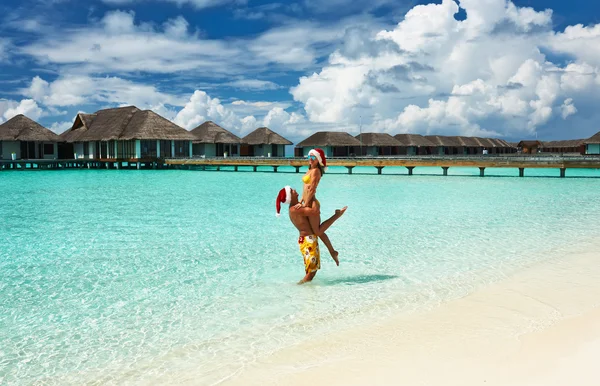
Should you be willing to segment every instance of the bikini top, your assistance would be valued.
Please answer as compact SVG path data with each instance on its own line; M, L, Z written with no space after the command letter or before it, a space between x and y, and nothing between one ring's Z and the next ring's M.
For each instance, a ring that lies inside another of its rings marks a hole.
M310 180L310 175L306 175L302 177L302 181L306 184L310 184L311 178Z

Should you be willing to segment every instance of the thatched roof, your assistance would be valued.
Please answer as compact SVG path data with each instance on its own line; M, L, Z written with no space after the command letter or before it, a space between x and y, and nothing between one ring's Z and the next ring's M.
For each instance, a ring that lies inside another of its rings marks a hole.
M150 110L140 110L134 106L100 110L93 114L78 114L72 128L62 134L62 138L69 142L103 141L116 140L130 140L134 139L147 140L194 140L195 138L193 134Z
M461 146L461 145L457 138L452 136L443 136L431 135L429 136L425 136L426 140L427 139L434 144L434 146L458 147Z
M361 144L359 140L349 134L345 132L317 132L312 135L304 140L297 144L296 147L307 147L311 146L314 147L337 146L360 146Z
M64 132L60 135L62 139L68 142L77 142L83 135L87 133L92 122L95 118L97 114L92 114L78 113L71 128Z
M293 143L285 138L266 127L260 127L249 134L242 139L242 143L246 145L260 145L264 144L271 145L269 144L282 145L292 145Z
M386 133L363 133L356 136L355 138L361 142L363 146L378 146L382 147L395 146L402 146L402 144L396 139L390 135Z
M586 140L585 140L584 144L600 144L600 132L598 132L591 137Z
M473 137L484 147L487 148L503 147L505 146L500 146L500 143L499 143L494 140L490 138Z
M7 141L27 141L50 142L63 142L63 140L55 133L23 115L19 114L0 125L0 140Z
M484 145L475 137L458 136L456 137L455 137L459 144L464 147L484 147Z
M566 147L571 147L575 148L580 146L583 145L586 140L584 139L577 139L573 140L569 140L549 141L544 141L543 143L543 147L545 148Z
M526 146L530 147L531 146L535 146L542 147L543 145L543 143L541 141L537 140L523 140L519 142L517 146L520 147Z
M436 146L430 141L421 135L417 134L398 134L393 137L398 140L401 144L401 146L408 146L425 147Z
M211 121L207 121L202 124L191 131L191 133L197 138L192 142L197 143L211 143L238 144L242 142L241 138L238 137L215 123Z

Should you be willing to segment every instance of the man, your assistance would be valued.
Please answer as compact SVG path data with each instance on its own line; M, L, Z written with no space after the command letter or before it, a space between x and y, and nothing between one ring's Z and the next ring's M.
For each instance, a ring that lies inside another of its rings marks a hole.
M320 208L317 204L310 207L295 207L298 202L298 192L288 186L280 190L276 201L277 215L279 216L281 204L289 204L289 216L291 221L298 230L299 234L298 243L304 260L306 276L297 284L303 284L312 280L320 268L320 254L318 242L318 236L323 233L338 219L343 215L347 207L335 211L334 215L321 224L319 233L315 233L310 224L308 217L313 216L318 216L320 212Z

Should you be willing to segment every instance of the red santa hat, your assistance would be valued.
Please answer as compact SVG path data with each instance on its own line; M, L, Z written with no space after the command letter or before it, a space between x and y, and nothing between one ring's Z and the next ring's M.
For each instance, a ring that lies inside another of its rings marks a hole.
M308 156L312 156L311 155L315 156L320 165L324 168L325 171L327 171L326 159L325 154L323 150L319 148L314 148L309 151Z
M279 191L276 202L276 216L279 217L280 215L281 204L290 204L291 200L291 187L289 186L285 186L284 188Z

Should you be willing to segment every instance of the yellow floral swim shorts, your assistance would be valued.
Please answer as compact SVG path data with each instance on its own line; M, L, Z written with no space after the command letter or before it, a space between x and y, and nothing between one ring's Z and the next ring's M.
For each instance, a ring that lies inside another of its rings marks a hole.
M308 273L315 272L320 269L320 252L318 242L318 238L313 235L309 236L300 236L298 240L299 246L304 259L305 267L305 272Z

